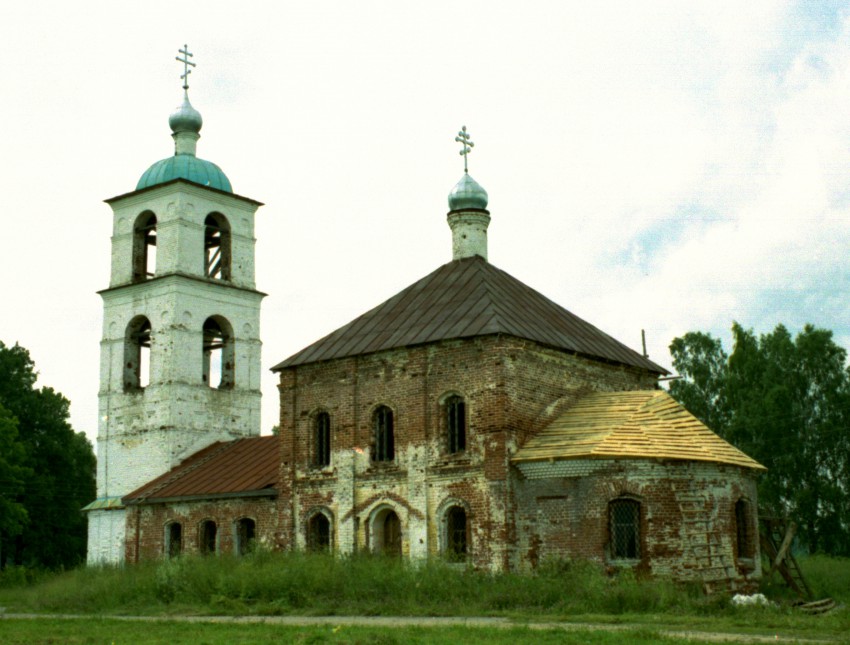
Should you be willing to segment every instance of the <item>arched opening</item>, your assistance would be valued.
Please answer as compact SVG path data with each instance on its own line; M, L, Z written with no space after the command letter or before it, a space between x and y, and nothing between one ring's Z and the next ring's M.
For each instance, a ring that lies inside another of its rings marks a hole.
M208 520L201 523L200 527L199 542L199 551L205 555L217 553L217 526L215 522L210 520Z
M734 511L735 515L736 535L737 555L738 559L751 560L755 557L755 542L753 538L753 533L751 517L750 505L748 501L742 498L735 503Z
M375 553L391 556L401 556L402 552L402 532L400 519L393 509L385 508L377 512L374 516L371 524L372 546Z
M211 387L219 389L228 389L233 387L234 379L234 362L235 356L232 330L228 322L223 317L215 316L207 319L203 327L203 381Z
M444 552L445 557L451 561L462 561L466 559L468 552L468 527L466 510L460 506L451 506L446 513Z
M143 316L137 316L130 322L125 333L124 354L124 391L140 390L148 386L150 382L151 362L151 340L152 332L150 320Z
M394 461L394 422L392 410L386 406L380 406L373 412L373 441L372 460L380 462Z
M256 525L254 520L250 518L242 518L237 521L235 533L236 551L237 555L245 555L253 550L255 543L255 533Z
M309 520L307 524L307 547L309 551L318 552L330 550L331 544L331 521L323 512L316 512Z
M451 395L444 403L446 431L447 435L447 444L448 452L452 454L465 451L466 447L466 415L465 402L463 398L457 395Z
M326 412L321 412L315 415L314 424L314 453L313 464L317 467L330 466L331 449L330 415Z
M132 258L133 266L133 282L143 281L155 275L156 267L156 260L157 238L156 234L157 218L152 212L146 211L138 216L134 225Z
M610 501L609 506L610 553L611 559L628 560L639 559L641 538L640 531L640 503L636 500L625 498L621 498Z
M231 277L231 239L229 223L221 213L210 213L205 220L205 234L204 238L205 258L205 276L212 279L229 281Z
M178 522L171 522L166 527L165 552L168 558L173 558L179 556L182 551L182 525Z

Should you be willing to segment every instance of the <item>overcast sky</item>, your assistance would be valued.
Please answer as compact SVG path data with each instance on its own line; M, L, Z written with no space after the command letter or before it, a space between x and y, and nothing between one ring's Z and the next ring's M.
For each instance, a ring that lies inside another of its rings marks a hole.
M795 333L807 322L833 330L840 345L850 346L850 9L846 2L492 2L468 0L417 2L110 2L16 2L0 8L0 166L0 341L29 348L43 383L70 398L73 426L95 439L102 304L96 291L109 285L111 209L101 200L131 191L148 165L174 153L166 119L181 97L177 50L186 42L196 58L189 97L205 119L197 155L222 167L237 193L266 203L257 216L257 287L269 294L262 309L263 362L268 368L382 301L452 258L446 196L464 170L454 136L466 124L475 143L469 172L490 194L489 261L635 349L645 328L650 358L671 369L668 344L689 330L707 330L727 341L732 320L765 333L782 321ZM277 423L275 377L264 371L263 431Z

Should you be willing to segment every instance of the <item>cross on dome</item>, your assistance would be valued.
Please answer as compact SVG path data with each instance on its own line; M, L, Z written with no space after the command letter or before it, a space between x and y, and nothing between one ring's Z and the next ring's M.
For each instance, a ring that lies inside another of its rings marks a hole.
M474 143L470 140L470 136L465 125L464 125L454 141L462 143L462 150L458 153L464 157L464 173L468 172L467 159L469 153L474 146Z
M180 77L184 82L183 87L184 91L189 89L188 78L191 71L188 66L197 67L194 62L189 61L189 58L193 57L193 54L189 52L187 44L184 44L184 48L179 50L179 54L183 54L183 58L177 55L176 60L184 64L184 72Z

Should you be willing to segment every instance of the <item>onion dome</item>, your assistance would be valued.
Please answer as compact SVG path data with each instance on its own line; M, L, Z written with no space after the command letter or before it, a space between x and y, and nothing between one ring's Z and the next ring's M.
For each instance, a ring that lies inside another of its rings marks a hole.
M461 179L454 187L449 194L448 201L450 211L471 209L486 210L488 202L488 195L481 185L476 182L469 174L465 172Z
M199 133L203 124L203 120L201 114L190 104L187 91L185 92L183 103L169 116L169 124L173 133L188 132Z

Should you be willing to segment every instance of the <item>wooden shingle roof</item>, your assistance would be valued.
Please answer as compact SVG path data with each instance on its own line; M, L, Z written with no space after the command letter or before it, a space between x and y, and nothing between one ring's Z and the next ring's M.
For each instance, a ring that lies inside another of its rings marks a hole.
M498 334L511 335L588 357L640 368L659 374L667 374L666 370L483 259L476 256L447 263L376 307L273 367L273 372L294 366L444 340Z
M124 497L124 505L211 498L258 496L275 496L279 465L279 438L274 435L248 438L227 442L217 442L195 453L166 473L142 486Z
M759 470L766 470L763 466L718 436L663 390L646 391L596 392L586 395L548 426L528 440L512 459L514 463L549 460L647 458L703 461L729 464Z

